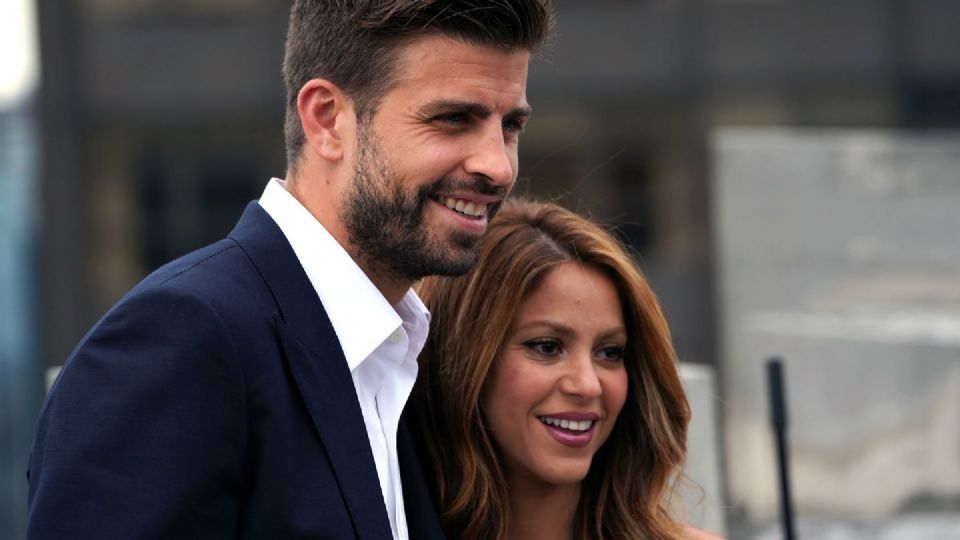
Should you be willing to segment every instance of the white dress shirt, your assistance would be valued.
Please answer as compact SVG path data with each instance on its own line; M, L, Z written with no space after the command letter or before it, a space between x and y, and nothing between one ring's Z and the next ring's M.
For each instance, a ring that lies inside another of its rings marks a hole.
M429 325L429 312L411 288L395 307L390 304L338 242L284 187L284 180L272 178L258 202L277 224L291 245L308 278L318 295L337 335L351 373L371 447L394 539L408 540L408 534L397 455L396 436L400 415L413 387L418 369L417 358L425 342Z

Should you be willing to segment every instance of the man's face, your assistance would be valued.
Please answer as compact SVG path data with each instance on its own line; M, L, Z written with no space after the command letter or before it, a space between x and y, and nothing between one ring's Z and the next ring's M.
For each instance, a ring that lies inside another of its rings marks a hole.
M344 222L352 244L362 264L397 279L415 280L426 275L458 275L468 270L475 262L486 226L517 179L518 137L529 114L525 91L529 52L510 52L471 45L438 35L417 39L404 46L398 56L396 79L371 119L358 119L354 174L345 202Z

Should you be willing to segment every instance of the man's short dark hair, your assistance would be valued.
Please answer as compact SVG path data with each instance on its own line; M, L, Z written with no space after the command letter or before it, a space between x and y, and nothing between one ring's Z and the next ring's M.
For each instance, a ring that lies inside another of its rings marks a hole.
M297 109L297 98L300 90L310 79L323 78L334 83L352 99L359 120L375 112L380 99L393 82L396 47L414 38L434 33L452 37L472 44L493 46L507 50L535 50L544 42L552 24L551 0L295 0L291 10L285 48L283 71L287 97L285 131L288 166L294 167L305 140Z

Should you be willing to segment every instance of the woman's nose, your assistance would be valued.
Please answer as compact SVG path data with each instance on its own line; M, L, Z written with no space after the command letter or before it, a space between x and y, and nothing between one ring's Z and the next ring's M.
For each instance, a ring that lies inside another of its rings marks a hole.
M581 354L587 358L570 358L569 368L563 377L560 387L561 391L565 393L586 399L595 398L602 394L602 388L596 368L596 366L588 354Z

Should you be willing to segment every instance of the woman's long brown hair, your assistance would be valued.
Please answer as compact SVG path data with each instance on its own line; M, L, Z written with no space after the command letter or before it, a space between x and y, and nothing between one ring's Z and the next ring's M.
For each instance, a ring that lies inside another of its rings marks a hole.
M670 511L672 485L686 457L686 433L690 411L679 376L670 333L657 298L623 246L611 234L592 221L552 203L513 200L505 204L490 226L477 264L470 273L456 278L430 277L418 284L418 292L432 314L430 335L420 358L420 374L410 403L415 415L414 427L421 457L446 534L451 538L484 540L504 538L509 518L508 488L494 440L487 428L481 399L482 389L519 306L554 266L571 261L603 270L618 287L628 333L626 366L629 380L628 399L607 442L596 455L584 484L574 523L575 539L680 539L680 527Z

